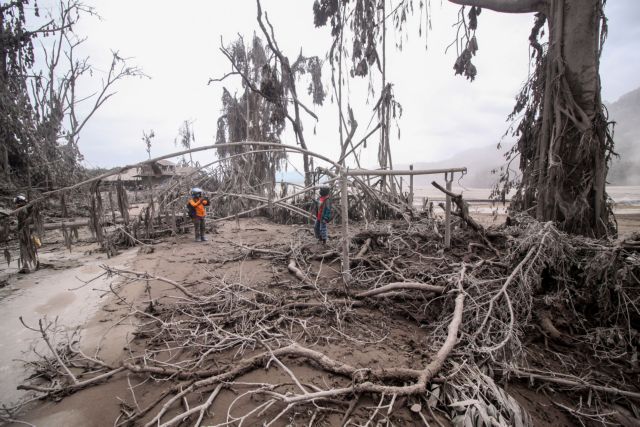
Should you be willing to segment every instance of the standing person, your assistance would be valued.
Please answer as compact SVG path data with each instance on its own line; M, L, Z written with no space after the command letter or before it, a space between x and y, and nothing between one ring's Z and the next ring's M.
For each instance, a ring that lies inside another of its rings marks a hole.
M314 232L315 236L322 244L326 244L328 237L327 223L331 220L331 207L330 188L325 186L320 188L320 198L315 201L316 209L316 220L314 226Z
M203 197L203 190L196 187L191 190L192 198L188 201L187 206L189 214L194 223L195 241L207 241L205 234L205 219L206 213L205 206L208 206L210 202L207 197Z
M20 246L20 260L21 268L19 272L25 274L30 272L30 267L37 269L39 265L37 250L40 245L40 241L36 236L32 236L31 227L34 223L33 210L31 206L17 213L18 225L17 233ZM22 208L28 204L27 198L23 195L18 195L13 199L16 209Z

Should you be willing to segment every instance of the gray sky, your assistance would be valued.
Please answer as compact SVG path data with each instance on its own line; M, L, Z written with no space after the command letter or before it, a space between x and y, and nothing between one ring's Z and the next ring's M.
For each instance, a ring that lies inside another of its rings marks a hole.
M110 49L117 50L145 71L152 79L132 79L119 85L117 94L91 120L81 135L80 146L88 166L115 166L146 159L141 131L153 129L155 134L152 156L178 151L172 144L184 119L194 121L196 145L206 145L214 142L223 84L233 93L240 88L237 77L207 86L209 77L219 77L232 69L219 50L221 35L226 45L242 33L247 39L257 30L255 0L220 1L190 0L178 4L162 0L89 0L103 19L85 18L76 29L77 34L88 37L82 49L97 69L93 80L84 82L80 89L91 94L109 63ZM529 73L529 53L528 38L534 15L507 15L485 10L479 18L478 40L480 49L475 60L479 75L473 83L453 74L455 48L445 56L444 49L456 36L453 28L458 8L446 1L432 0L432 29L428 35L428 51L425 38L418 35L418 15L408 25L408 36L402 51L388 50L388 80L394 83L396 98L404 106L404 115L400 121L401 139L393 132L392 145L394 164L442 160L466 148L496 144L506 129L506 117L514 105L514 98ZM636 0L609 0L607 10L610 28L601 67L604 100L614 101L621 95L640 86L640 26L640 2ZM263 0L263 6L274 26L279 45L294 60L301 48L305 55L325 57L331 42L328 28L313 28L312 0ZM327 99L324 107L314 109L319 118L314 136L314 120L304 118L309 148L335 158L338 152L337 107ZM367 98L366 79L349 82L350 100L359 125L356 140L365 135L374 100ZM362 155L364 165L374 165L377 154L377 143L374 137ZM330 71L327 65L323 71L328 90ZM197 157L202 161L212 158L210 151ZM294 144L293 136L288 132L284 142Z

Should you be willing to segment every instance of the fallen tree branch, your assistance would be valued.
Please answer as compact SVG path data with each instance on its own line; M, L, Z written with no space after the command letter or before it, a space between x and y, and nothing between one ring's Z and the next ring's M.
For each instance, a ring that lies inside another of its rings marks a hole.
M373 383L369 381L342 388L337 388L299 395L287 396L268 391L263 392L277 398L286 404L296 403L306 401L311 401L348 394L368 392L375 393L394 394L400 396L423 393L426 389L427 384L432 381L435 376L441 369L456 343L458 333L462 319L465 295L462 286L467 266L463 266L460 273L460 277L457 284L458 288L458 294L455 300L455 307L451 322L449 324L447 338L433 360L423 369L418 372L418 380L415 384L403 386L392 386ZM330 366L335 366L336 362L322 355L320 360L330 362ZM413 370L410 374L416 374Z
M139 272L130 270L120 269L105 265L102 265L101 268L103 268L108 274L125 275L127 274L135 276L141 279L147 279L160 281L169 284L173 286L185 295L195 300L200 300L203 298L201 296L194 294L188 290L182 285L170 279L158 276L153 276L146 272Z
M359 298L363 298L393 291L400 289L404 289L421 290L440 294L444 293L445 288L441 286L432 285L416 282L394 282L377 288L355 294L354 297Z
M193 414L199 413L199 417L194 426L199 426L203 418L205 413L212 404L214 400L217 396L223 387L223 384L219 384L212 392L209 396L205 402L200 405L193 407L182 413L176 416L170 420L160 425L160 427L169 427L180 424Z
M482 332L488 323L496 303L501 297L504 297L509 313L509 322L505 336L501 342L495 345L489 347L483 346L478 349L483 352L492 352L500 349L511 339L515 322L515 315L513 309L513 305L507 291L509 287L523 271L525 267L530 268L530 266L535 260L539 256L541 249L550 233L551 223L546 223L543 229L544 233L541 239L540 243L534 245L528 250L526 255L518 264L509 275L500 289L492 297L489 302L489 306L484 317L482 322L473 335L474 340ZM530 263L532 256L534 261Z
M246 246L232 241L228 239L223 239L232 245L248 251L249 251L249 254L256 253L261 253L270 255L281 256L285 256L289 255L289 252L284 252L267 249Z
M371 246L372 240L369 236L359 251L353 259L360 259L367 253Z
M471 217L469 216L468 211L468 205L464 201L461 194L456 194L447 190L435 181L432 181L432 185L439 190L449 196L458 208L458 212L451 212L458 216L464 220L472 229L480 233L484 233L484 228Z
M39 328L37 329L30 327L26 324L21 316L18 317L23 326L28 329L34 331L39 332L48 347L56 359L61 368L65 371L66 375L71 379L73 385L77 385L79 383L76 377L62 360L59 354L51 342L48 335L47 331L51 324L47 324L46 328L43 325L42 319L38 319L38 324Z
M237 142L209 145L188 149L160 156L140 162L124 166L75 184L65 187L42 193L39 198L32 200L26 204L12 211L7 213L7 216L13 216L46 199L54 195L68 192L73 190L104 179L110 176L119 175L130 169L154 164L161 160L178 157L197 152L212 150L217 150L221 148L225 148L249 146L254 146L271 147L271 151L293 151L323 160L339 170L341 166L327 157L296 146L272 142L250 141L252 142L243 141L245 142Z
M290 258L287 267L290 272L297 278L302 282L307 285L312 285L310 281L309 281L307 277L297 266L294 258Z
M580 389L597 391L616 396L624 396L640 402L640 392L636 392L624 390L618 388L593 384L587 382L555 377L548 375L543 375L521 368L515 367L508 370L509 375L512 374L518 378L531 380L534 379L540 380L546 382L567 386Z
M125 370L125 367L120 367L97 376L83 381L77 381L72 384L64 386L60 385L53 387L43 387L32 385L26 385L24 384L16 386L18 390L25 390L41 392L50 394L65 393L65 394L73 392L101 382L111 377L116 374Z

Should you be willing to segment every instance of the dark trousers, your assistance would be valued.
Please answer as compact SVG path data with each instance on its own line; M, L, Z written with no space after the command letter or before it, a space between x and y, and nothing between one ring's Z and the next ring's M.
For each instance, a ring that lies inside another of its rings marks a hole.
M316 219L314 226L314 233L316 238L322 241L326 241L328 237L328 234L327 225L325 222Z
M196 239L200 239L205 237L205 217L197 217L197 216L193 218L195 237Z

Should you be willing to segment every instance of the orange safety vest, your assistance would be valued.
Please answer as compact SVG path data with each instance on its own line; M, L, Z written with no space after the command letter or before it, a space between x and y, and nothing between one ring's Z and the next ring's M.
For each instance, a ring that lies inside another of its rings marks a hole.
M198 199L198 201L193 200L195 199L189 199L189 204L195 209L195 213L197 217L205 217L206 215L205 207L204 206L208 205L207 201L203 199Z

